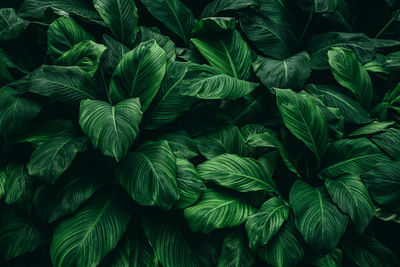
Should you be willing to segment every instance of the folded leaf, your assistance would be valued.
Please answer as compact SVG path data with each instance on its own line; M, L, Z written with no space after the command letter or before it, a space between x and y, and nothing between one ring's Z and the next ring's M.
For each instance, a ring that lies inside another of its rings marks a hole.
M154 40L150 40L139 45L131 51L125 54L113 73L110 84L110 90L109 92L111 100L116 103L127 98L139 97L142 105L142 110L146 111L159 89L165 74L166 66L166 56L164 50L162 50Z
M369 109L372 102L373 92L371 79L368 73L364 68L359 62L355 53L350 50L336 47L337 48L331 48L328 52L329 65L336 80L339 84L348 89L353 93L355 97L361 104L364 108Z
M347 228L348 218L342 213L338 209L330 200L326 191L321 188L314 188L302 181L298 180L293 185L290 192L290 204L294 212L296 220L296 226L308 244L319 251L328 251L336 246Z
M90 139L94 147L99 149L105 155L113 157L118 161L124 157L136 138L139 132L139 126L142 117L142 113L139 99L135 98L131 98L120 102L114 106L106 102L98 100L85 100L81 102L79 120L82 130Z
M236 226L245 222L249 215L254 214L255 210L248 202L230 194L216 191L212 189L207 189L203 194L199 202L193 206L185 209L184 214L186 220L189 226L193 231L198 232L209 233L216 229Z
M267 244L278 232L281 228L284 222L288 219L290 212L290 208L282 200L277 197L274 197L263 203L260 209L254 214L249 217L246 223L246 229L249 239L249 246L252 248L256 248Z
M138 21L138 14L136 6L133 0L119 0L115 1L111 0L93 0L94 6L113 34L121 43L125 44L129 47L132 47L134 42L135 42L138 29L137 25Z
M78 267L93 266L97 266L108 253L117 246L117 244L125 230L131 216L129 207L123 198L119 197L117 191L112 194L97 195L73 216L65 220L55 228L50 248L50 257L54 266L74 266Z
M222 154L211 159L197 166L200 177L207 181L211 181L219 185L233 189L242 192L247 192L263 190L274 193L276 186L271 177L270 178L261 164L251 158L246 158L231 154Z
M321 110L311 99L304 95L296 93L289 89L275 89L278 107L280 111L283 121L292 134L302 141L315 155L319 161L324 154L325 154L328 140L328 128L326 119Z
M135 201L142 205L151 206L157 206L167 210L170 209L179 198L179 192L176 179L176 167L175 158L166 140L165 141L147 142L142 145L133 152L129 153L123 161L116 167L116 177L121 184Z

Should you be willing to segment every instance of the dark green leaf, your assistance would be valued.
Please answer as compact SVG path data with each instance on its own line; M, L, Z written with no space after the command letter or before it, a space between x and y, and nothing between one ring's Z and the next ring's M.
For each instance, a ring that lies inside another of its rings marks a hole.
M161 138L167 140L170 147L175 156L179 158L183 158L190 159L198 155L196 145L186 131L182 130L178 130L178 131L161 136L163 137Z
M368 124L354 131L347 136L351 137L365 135L377 134L378 133L383 131L387 128L395 124L395 122L393 121L373 121Z
M20 18L12 8L1 8L0 11L0 43L14 39L21 35L25 30L29 24L29 22L25 20Z
M154 39L160 47L164 50L166 54L167 62L171 62L175 61L176 56L175 49L175 45L173 41L167 36L161 34L153 28L141 27L139 28L140 32L140 42L145 42Z
M338 0L295 0L295 1L302 9L310 12L321 13L329 13L335 11L338 5Z
M250 267L254 265L255 259L254 255L247 245L247 239L245 235L240 232L235 232L228 235L224 240L222 244L221 253L218 262L217 267L234 267L238 266L243 267Z
M256 0L243 0L239 1L235 0L215 0L211 2L203 9L203 10L200 16L201 18L217 16L216 15L223 11L245 9L243 8L252 7L250 6L258 7L260 3Z
M260 4L259 11L266 17L277 24L285 26L290 29L294 27L294 20L292 16L290 11L291 5L292 4L290 0L260 0Z
M202 19L198 21L196 25L192 31L192 35L194 36L198 36L217 33L228 30L234 30L236 26L236 18L228 17L208 17Z
M400 149L399 151L400 143L400 132L394 131L390 131L390 130L382 134L374 136L371 140L376 144L384 151L393 159L397 161L400 161Z
M5 197L4 201L8 204L16 204L24 202L28 202L32 200L34 194L35 186L35 182L34 178L29 175L24 165L17 164L7 165L7 167L5 170L5 183L4 185Z

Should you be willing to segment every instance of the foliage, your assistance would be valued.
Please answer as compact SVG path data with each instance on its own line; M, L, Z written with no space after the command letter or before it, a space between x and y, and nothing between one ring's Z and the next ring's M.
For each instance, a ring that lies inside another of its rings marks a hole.
M396 238L400 232L400 2L395 0L214 0L199 1L178 0L1 0L0 13L0 266L202 267L299 266L398 266L400 253Z

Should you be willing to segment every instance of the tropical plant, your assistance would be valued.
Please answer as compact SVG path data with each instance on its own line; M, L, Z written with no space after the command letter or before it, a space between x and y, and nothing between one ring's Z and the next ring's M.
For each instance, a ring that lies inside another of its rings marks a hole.
M11 0L1 2L0 23L0 266L111 267L156 266L171 267L330 266L398 266L400 221L400 2L395 0L216 0L199 1L178 0Z

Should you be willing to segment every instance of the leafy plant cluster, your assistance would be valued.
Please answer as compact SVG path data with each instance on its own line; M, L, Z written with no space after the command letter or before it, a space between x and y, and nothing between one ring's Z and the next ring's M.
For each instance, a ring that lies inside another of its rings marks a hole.
M210 1L158 0L18 0L2 2L0 13L0 199L0 266L145 266L183 267L224 266L398 266L400 209L400 8L397 0L214 0Z

